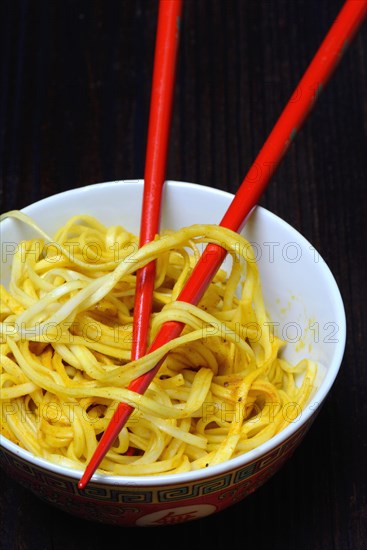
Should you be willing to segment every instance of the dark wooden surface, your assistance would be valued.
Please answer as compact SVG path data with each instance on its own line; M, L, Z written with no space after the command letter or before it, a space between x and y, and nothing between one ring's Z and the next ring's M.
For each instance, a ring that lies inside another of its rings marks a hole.
M341 372L315 424L293 457L267 484L247 499L217 515L183 525L132 530L79 520L47 505L1 473L0 510L0 549L93 549L121 547L141 542L148 530L150 543L176 548L233 547L290 550L365 550L367 546L367 411L366 388L367 327L366 254L367 220L367 29L364 25L289 151L260 203L290 222L310 240L331 267L344 298L348 322L347 346ZM157 8L157 0L0 0L0 143L1 211L19 208L56 192L97 182L143 177L146 135ZM185 0L167 177L235 191L341 6L342 0Z

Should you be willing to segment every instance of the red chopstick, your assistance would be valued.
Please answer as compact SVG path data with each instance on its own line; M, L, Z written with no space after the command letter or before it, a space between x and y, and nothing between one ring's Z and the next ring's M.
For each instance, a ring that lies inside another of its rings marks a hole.
M350 42L366 17L367 7L367 0L347 0L344 4L290 99L284 109L243 181L219 225L236 231L240 231L296 135L336 67L346 47ZM227 253L225 249L216 244L208 244L178 298L179 301L197 304L220 266ZM120 403L78 485L81 490L85 487L102 460L109 447L128 419L133 410L132 406L125 403ZM185 324L174 321L170 321L163 324L148 351L152 352L180 334ZM156 374L164 358L152 369L129 384L129 389L143 394Z
M144 184L139 243L141 247L154 239L159 230L162 191L165 177L170 125L172 110L173 94L181 11L182 13L182 0L160 0L158 11L158 15L150 110L144 180ZM137 271L133 327L132 360L137 359L145 354L146 349L153 295L155 276L155 262L151 262Z
M161 203L162 193L165 177L171 117L179 35L183 0L159 0L158 15L150 108L145 166L139 242L140 247L154 239L159 230ZM156 269L155 262L151 262L136 272L136 288L134 306L133 331L131 359L135 360L144 355L146 350L153 296ZM120 430L116 431L108 428L101 439L97 450L101 455L105 454ZM129 449L127 454L131 454L134 450Z

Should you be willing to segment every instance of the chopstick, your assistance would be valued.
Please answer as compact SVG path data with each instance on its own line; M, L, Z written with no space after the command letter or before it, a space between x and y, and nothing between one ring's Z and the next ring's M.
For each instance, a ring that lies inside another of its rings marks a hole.
M312 109L322 90L329 80L344 52L364 20L367 10L367 0L346 0L308 67L242 182L219 225L237 232L241 230L280 163L297 133ZM225 258L227 251L221 246L209 243L205 249L177 299L179 301L197 304ZM152 352L174 338L179 336L184 327L184 322L168 321L162 325L148 351ZM120 403L111 420L104 435L108 432L112 435L109 440L111 444L127 421L133 410L132 406L126 403ZM94 454L78 484L79 489L84 489L105 455L100 450L106 451L108 446L104 443ZM165 357L163 357L153 369L137 378L129 386L130 390L143 394L157 373Z
M139 242L140 247L154 239L159 230L162 193L165 179L174 86L177 58L177 53L180 30L180 22L183 0L160 0L159 3L151 94L144 176ZM144 355L146 350L153 299L153 294L156 270L155 261L149 263L137 271L133 321L133 330L131 360L135 360ZM115 421L115 415L102 437L89 466L94 468L99 464L120 431ZM119 413L120 407L118 407L115 414Z
M154 239L159 230L162 193L165 177L170 125L171 120L177 49L179 37L179 20L182 9L182 0L160 0L158 11L158 18L152 86L144 180L139 243L140 247ZM146 350L152 304L156 270L156 265L154 260L136 272L136 288L135 292L131 360L136 360L144 355ZM109 448L111 439L117 435L106 430L105 439L100 444L98 449L100 453L105 454ZM133 454L132 449L128 449L127 454Z
M182 9L182 0L160 0L158 11L158 18L153 73L146 157L145 161L144 184L139 243L140 247L154 239L159 230L159 225L162 193L165 177L170 125L171 118L180 20ZM144 355L146 351L147 340L152 302L155 277L155 262L151 262L136 272L136 287L134 307L132 352L131 359L135 360Z

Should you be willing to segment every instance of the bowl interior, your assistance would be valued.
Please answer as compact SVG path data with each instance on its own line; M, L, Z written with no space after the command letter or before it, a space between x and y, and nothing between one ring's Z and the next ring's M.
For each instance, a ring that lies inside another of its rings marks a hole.
M291 362L297 362L303 357L314 358L320 365L320 372L311 403L299 422L304 423L327 395L338 373L345 347L346 325L342 298L334 278L327 265L313 246L288 224L264 208L258 206L250 216L243 231L244 235L252 244L260 271L265 302L272 321L271 325L258 329L268 331L271 338L272 330L287 342L284 353ZM141 203L143 188L143 180L125 180L88 186L52 196L27 207L23 211L31 216L50 236L72 216L83 214L93 215L107 225L120 224L135 234L139 233ZM195 223L219 223L232 199L231 194L211 188L184 182L167 181L164 188L161 227L175 229ZM8 285L12 256L19 241L34 237L34 230L15 220L9 219L1 223L2 255L2 283ZM244 456L232 460L234 466L252 459L287 437L298 428L295 422L267 443ZM18 448L3 438L3 445L29 459L37 461L31 454ZM79 477L79 473L65 470L65 474ZM145 478L144 483L157 483L157 477L150 480ZM65 469L52 465L51 470L61 472ZM194 476L207 475L200 472L189 472ZM110 482L116 484L116 478L111 477ZM104 476L104 482L109 480Z

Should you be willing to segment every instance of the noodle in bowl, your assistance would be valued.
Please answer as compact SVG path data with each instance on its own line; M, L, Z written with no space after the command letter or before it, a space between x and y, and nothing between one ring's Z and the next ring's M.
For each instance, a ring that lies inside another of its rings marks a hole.
M23 448L4 433L1 437L0 459L2 469L41 498L74 515L101 522L129 526L166 525L193 520L219 511L246 497L272 476L293 453L314 420L339 371L345 347L346 327L343 303L338 287L328 267L313 246L288 224L262 207L257 207L250 216L243 231L246 241L237 240L240 247L250 242L252 257L247 259L258 267L267 316L258 330L267 332L268 340L278 339L284 342L279 356L285 365L298 365L304 362L317 365L309 391L303 393L302 406L288 398L277 412L283 428L262 442L228 459L201 465L201 454L192 452L195 469L178 468L172 473L135 475L127 469L128 475L96 473L84 490L77 489L83 468L69 467L67 461L58 463ZM58 194L29 206L21 211L31 217L48 235L53 235L74 216L90 215L106 226L121 225L136 236L139 232L141 203L143 188L143 180L125 180L92 185ZM167 181L164 190L161 228L176 231L196 224L218 224L233 197L229 193L191 183ZM11 276L13 260L20 241L36 238L34 229L16 219L5 219L1 224L2 248L2 283L6 289ZM236 409L224 407L215 413L230 418L234 426L244 412L240 399ZM268 407L252 418L262 423L266 413L271 434L274 410ZM294 376L297 388L303 388L304 371ZM220 327L223 342L231 337L224 324ZM212 414L213 403L209 400L204 402L207 415ZM11 418L13 403L9 400L7 413ZM222 267L230 270L230 256ZM239 251L246 259L247 249ZM4 394L10 390L4 385Z

